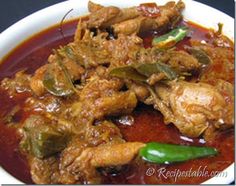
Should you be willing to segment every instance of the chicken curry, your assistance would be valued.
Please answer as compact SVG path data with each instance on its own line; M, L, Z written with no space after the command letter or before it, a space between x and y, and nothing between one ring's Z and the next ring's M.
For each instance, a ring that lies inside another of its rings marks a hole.
M221 171L230 165L234 160L234 49L233 42L221 33L223 25L219 23L218 31L206 29L190 22L183 21L182 11L186 8L183 2L169 2L161 6L151 3L141 4L135 7L121 9L113 6L106 7L89 1L88 7L90 14L77 20L53 27L33 37L18 47L1 62L0 69L0 107L0 164L13 175L26 183L49 184L150 184L196 184L211 178L202 176L189 177L181 176L177 179L161 175L156 172L162 168L171 171L177 170L186 171L191 170L196 171L201 166L209 171ZM64 33L61 37L58 27ZM149 170L156 170L151 174Z

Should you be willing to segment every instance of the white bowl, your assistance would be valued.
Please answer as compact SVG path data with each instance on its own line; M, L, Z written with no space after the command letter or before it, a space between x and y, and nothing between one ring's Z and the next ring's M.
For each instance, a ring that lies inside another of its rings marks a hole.
M10 27L0 34L0 59L2 58L22 42L29 37L55 24L60 22L62 18L67 12L73 8L73 10L66 19L69 19L84 15L88 12L87 7L88 0L79 1L77 0L70 0L49 7L41 10L19 21ZM224 23L224 28L223 33L233 40L234 40L234 19L231 17L215 9L197 2L190 0L184 0L186 7L183 13L186 20L190 20L206 27L213 28L217 29L217 23L220 22ZM94 0L94 2L100 3L104 5L112 5L120 7L128 7L133 5L137 5L144 2L149 2L156 1L158 5L166 3L166 0L141 0L123 1L101 0ZM227 177L214 177L204 182L204 184L228 184L234 181L234 163L227 168L223 171L227 173ZM10 184L22 184L22 182L16 179L0 167L0 173L1 183Z

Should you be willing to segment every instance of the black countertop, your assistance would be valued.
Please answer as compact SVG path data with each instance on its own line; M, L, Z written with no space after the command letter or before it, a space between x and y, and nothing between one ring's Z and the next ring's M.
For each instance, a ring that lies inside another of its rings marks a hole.
M11 25L18 21L19 20L36 11L51 5L64 1L65 0L1 0L0 3L0 32L1 32ZM234 17L234 9L235 3L234 5L234 0L195 0L205 4L206 4L224 12L232 17Z

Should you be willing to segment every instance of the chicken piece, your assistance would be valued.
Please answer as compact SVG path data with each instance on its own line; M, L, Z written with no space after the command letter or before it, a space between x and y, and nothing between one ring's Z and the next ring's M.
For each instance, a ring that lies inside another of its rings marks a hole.
M90 126L86 129L85 130L84 138L86 139L88 144L94 146L96 146L107 143L121 143L125 141L122 138L122 136L119 129L116 125L111 122L105 120L96 124L95 126Z
M227 108L227 104L224 97L215 87L208 84L202 83L175 82L174 82L171 82L169 88L161 86L156 85L156 91L162 102L158 104L164 104L165 108L169 108L168 112L171 114L167 114L165 110L160 107L157 107L163 114L167 123L171 122L185 135L192 137L197 137L203 133L210 125L218 126L219 122L223 125L233 125L232 120L233 115L231 111L230 117L227 113L230 111Z
M172 2L167 3L166 5L160 6L159 7L160 11L160 15L155 18L151 18L143 16L141 16L118 23L112 25L113 29L116 34L122 33L128 35L134 33L138 34L136 33L144 32L148 30L156 30L165 29L169 26L175 24L176 21L180 19L182 10L183 10L185 6L183 2L179 1L178 3Z
M88 5L89 9L89 11L92 13L89 15L89 19L86 24L88 28L98 28L98 27L102 28L106 28L112 25L113 24L121 22L126 20L136 18L134 17L140 16L140 12L138 11L136 7L127 8L121 9L117 7L112 6L104 7L100 5L93 3L90 1Z
M224 122L222 123L221 119L216 125L217 128L228 128L233 126L234 124L234 117L232 117L234 114L234 88L232 84L226 81L219 79L216 82L215 86L216 88L223 96L225 100L226 104L226 108L225 108L227 111L224 116L223 118Z
M100 183L101 178L95 168L91 166L89 162L83 162L83 167L86 166L86 169L77 170L79 165L75 165L74 162L81 154L87 147L91 148L103 144L113 144L124 143L120 131L118 127L112 123L108 121L104 121L92 126L87 127L82 135L75 137L72 140L68 145L66 149L63 150L60 157L60 182L64 184L87 183Z
M140 32L141 28L143 29L143 27L141 27L145 24L142 22L147 21L147 18L143 17L138 17L134 19L131 19L124 21L120 23L114 24L112 27L114 31L114 33L118 34L122 34L121 33L126 35L130 35L134 33L136 34ZM150 22L150 27L154 22L154 20L153 20L151 21Z
M92 13L97 11L103 8L105 6L103 6L99 4L97 4L91 1L89 1L88 4L88 9L90 13Z
M58 65L56 61L57 60L58 60L56 55L50 55L48 59L49 63L47 64L46 64L38 69L36 71L30 82L30 86L34 93L38 96L42 96L45 92L46 89L45 88L43 84L43 80L45 75L47 72L52 74L53 72L54 77L57 77L57 79L60 79L64 77L61 69ZM63 58L63 65L65 66L69 73L72 80L77 80L81 78L81 76L84 72L84 68L79 65L74 61L68 58Z
M108 7L103 7L97 11L92 13L89 15L89 19L86 23L87 28L97 28L101 26L105 23L110 20L116 16L120 13L120 9L118 7L110 6Z
M120 80L115 78L109 80L107 79L99 79L98 77L94 76L93 75L90 79L90 80L83 88L83 89L80 94L80 99L81 101L89 99L95 99L105 95L109 95L111 92L120 90L122 88L123 84L124 83Z
M108 96L103 96L99 98L95 99L90 99L78 102L72 105L72 116L76 116L81 119L82 118L86 119L90 121L94 121L96 119L102 119L106 116L114 116L131 113L136 106L137 104L137 100L135 95L134 92L130 91L125 91L127 92L116 92L112 93Z
M46 72L48 66L47 64L37 69L34 75L31 79L30 84L30 86L34 93L39 96L43 94L45 91L45 89L43 83L43 79L44 75Z
M99 184L101 180L100 176L94 168L91 169L91 166L86 167L86 169L82 170L77 170L73 169L71 165L72 165L74 161L83 151L88 145L89 144L85 142L87 141L80 140L82 139L78 137L75 137L70 143L66 149L61 153L60 160L60 182L63 184L68 184L95 183ZM85 174L84 175L83 171L88 174L85 178Z
M233 84L235 79L234 72L235 67L234 62L234 48L214 47L208 44L202 44L201 42L194 40L190 40L192 46L200 49L205 51L210 58L212 59L213 63L211 64L201 73L200 80L201 81L208 83L213 84L219 79L221 79L229 82Z
M30 79L31 81L31 76L27 74L23 71L20 71L16 73L14 78L10 79L11 78L4 78L1 82L0 87L5 90L7 91L10 96L13 96L19 93L27 92L31 92L31 90L29 85Z
M74 80L76 80L80 79L81 75L85 72L84 68L81 66L75 61L67 57L66 56L63 60L63 65L65 66L69 73L71 78ZM49 63L54 64L56 64L56 60L58 60L56 55L50 55L48 59Z
M60 183L59 180L60 177L59 172L59 164L58 160L54 157L52 157L45 159L39 159L35 157L34 157L29 161L30 169L32 171L30 171L32 179L36 184L56 184Z
M185 6L183 2L179 1L178 3L172 2L168 2L167 4L158 7L160 10L160 15L153 19L149 17L144 16L142 12L138 7L134 7L121 9L113 6L105 7L89 2L89 10L91 10L91 14L89 16L89 20L85 23L83 27L88 28L107 28L111 26L116 34L120 34L120 33L124 34L129 35L133 33L137 33L142 32L147 30L164 29L169 26L175 26L175 23L179 21L181 17L182 19L181 13Z
M143 42L141 38L135 35L130 35L130 36L122 34L119 34L117 39L108 41L105 47L108 52L111 53L112 59L110 62L111 62L111 67L114 67L126 65L130 62L129 60L133 54L134 55L136 52L136 51L140 50L141 47Z
M131 91L127 91L123 92L119 91L123 86L123 82L118 79L101 79L97 77L93 76L90 79L90 80L83 89L80 94L80 100L72 105L71 112L71 116L77 118L80 123L81 119L85 122L92 122L96 119L102 119L106 116L112 116L116 115L127 114L131 112L136 107L137 101L135 94Z
M90 162L82 162L79 164L74 164L75 160L80 156L85 149L90 148L94 148L99 145L104 144L115 144L124 143L124 141L121 137L120 131L118 127L112 123L107 121L103 121L95 126L91 126L88 128L86 128L83 137L79 136L76 137L69 143L67 148L61 153L60 160L60 173L61 177L60 179L61 183L65 184L86 183L100 183L101 177L93 166L91 166ZM80 168L77 166L84 166Z
M43 113L60 113L60 112L63 108L63 104L61 100L57 97L55 97L51 95L46 95L45 94L44 99L39 99L36 97L31 97L27 98L26 103L25 101L25 106L24 110L26 111L30 111L30 112L34 111L39 112L39 111Z
M96 67L100 65L106 65L110 63L111 57L111 53L107 49L106 45L107 47L108 40L105 38L109 37L107 32L100 32L99 30L97 34L96 32L96 37L91 31L87 29L83 30L82 28L78 26L75 37L75 42L70 44L74 57L76 58L78 63L85 67L87 69L91 68L92 67Z
M180 71L189 71L199 69L201 65L196 58L195 58L191 55L184 51L169 51L165 54L167 55L166 58L170 57L169 58L168 63L172 68L177 69Z
M130 51L129 54L129 58L130 56L129 62L135 65L138 64L142 64L153 63L159 61L168 65L173 69L177 71L178 72L190 72L193 70L197 70L201 67L201 63L194 57L186 52L181 50L176 50L172 49L166 50L162 50L154 47L150 48L146 48L136 47L136 50ZM159 78L161 79L161 75Z
M133 82L129 83L127 83L128 88L134 92L139 101L144 101L150 94L147 88L144 86L140 84Z
M96 67L100 65L105 65L120 66L126 64L130 56L135 51L139 50L143 42L141 38L135 35L129 35L119 34L116 39L107 40L108 33L104 32L98 33L95 37L90 31L86 29L82 37L81 36L82 30L77 30L75 38L76 42L72 45L74 54L80 63L84 65L87 70L92 67Z
M145 145L144 143L136 142L127 142L125 143L118 144L108 145L110 144L103 145L96 147L90 148L86 148L78 158L77 157L74 163L76 164L76 161L80 162L81 161L90 161L92 167L101 167L114 166L123 165L129 163L137 154L140 148L144 147Z
M96 170L97 166L98 167L117 166L126 164L133 160L137 154L140 148L141 148L146 145L145 144L138 142L125 142L127 143L109 144L101 145L97 147L86 147L83 149L81 154L75 158L73 162L68 166L67 167L67 171L71 171L74 175L79 173L86 181L86 183L92 184L96 183L100 183L98 172Z

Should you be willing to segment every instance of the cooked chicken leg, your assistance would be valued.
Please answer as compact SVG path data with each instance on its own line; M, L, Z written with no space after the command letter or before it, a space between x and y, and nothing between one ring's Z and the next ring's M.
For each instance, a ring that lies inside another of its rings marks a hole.
M169 86L157 84L155 90L156 94L156 98L152 100L155 108L162 112L164 116L166 124L172 123L179 129L181 133L191 137L197 137L203 133L210 125L212 125L217 128L225 128L222 126L227 126L227 128L234 125L232 108L227 107L226 98L217 88L211 85L203 83L177 82L171 82ZM229 92L229 96L230 94L233 98L233 92Z

